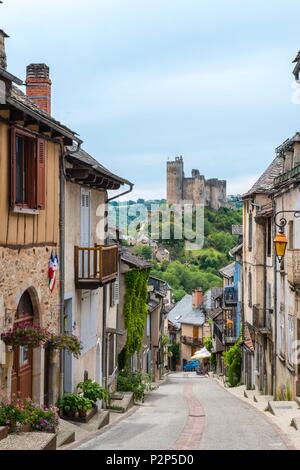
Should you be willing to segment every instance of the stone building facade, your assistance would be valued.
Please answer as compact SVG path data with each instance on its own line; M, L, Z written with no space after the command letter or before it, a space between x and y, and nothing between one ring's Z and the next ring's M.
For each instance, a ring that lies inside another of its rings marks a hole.
M206 180L204 176L200 174L199 170L192 170L192 177L185 177L184 168L184 162L182 157L176 157L174 161L167 161L167 200L169 204L192 203L198 205L204 205L216 210L227 205L227 183L225 180L213 179Z

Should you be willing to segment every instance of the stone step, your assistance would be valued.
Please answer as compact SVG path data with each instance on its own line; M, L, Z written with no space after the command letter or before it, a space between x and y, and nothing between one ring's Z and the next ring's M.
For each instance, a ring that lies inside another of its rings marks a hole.
M123 396L122 400L115 400L113 395L111 401L108 407L108 410L115 412L121 413L125 413L128 409L134 405L133 393L131 392L122 392Z
M8 427L0 427L0 441L6 438L7 438L8 434Z
M254 395L257 394L257 391L253 390L244 390L244 396L245 398L254 399Z
M299 405L294 401L273 401L273 400L268 402L268 410L275 416L284 416L289 414L290 413L297 412L299 409Z
M267 403L269 403L269 401L273 401L274 396L270 395L257 394L257 392L253 397L254 402L258 403L262 402Z
M57 446L58 448L64 446L62 445L67 445L72 443L75 442L75 431L59 431L57 435Z

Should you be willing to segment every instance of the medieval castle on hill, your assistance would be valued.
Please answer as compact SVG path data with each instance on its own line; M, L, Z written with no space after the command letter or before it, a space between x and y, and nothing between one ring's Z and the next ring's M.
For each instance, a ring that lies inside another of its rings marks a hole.
M200 204L211 207L213 209L217 210L221 207L225 207L228 205L227 198L227 182L223 180L213 179L205 180L204 176L200 174L199 170L192 170L192 177L185 177L184 172L184 164L182 156L174 158L176 160L167 162L167 202L170 204L191 203L199 205Z

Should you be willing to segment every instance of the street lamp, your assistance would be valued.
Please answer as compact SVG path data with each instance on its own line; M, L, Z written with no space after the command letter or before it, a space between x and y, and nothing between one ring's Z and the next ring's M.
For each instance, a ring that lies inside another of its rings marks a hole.
M287 238L284 232L284 226L281 226L274 240L275 250L275 251L277 258L279 258L280 262L284 257L286 252L287 245L288 243Z
M287 211L280 211L276 213L274 217L274 221L275 225L279 228L278 232L274 240L275 252L277 257L281 262L285 255L288 242L287 238L285 234L285 227L287 224L287 220L283 217L281 217L279 223L277 222L277 218L279 214L292 213L296 219L297 218L300 217L300 211L291 210Z

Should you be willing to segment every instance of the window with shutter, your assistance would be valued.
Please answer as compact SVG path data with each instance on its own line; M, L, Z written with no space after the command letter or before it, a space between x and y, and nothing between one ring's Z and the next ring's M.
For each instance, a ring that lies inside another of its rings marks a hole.
M118 275L114 284L114 303L117 305L119 305L120 301L120 284L119 275Z
M45 141L41 139L37 139L37 188L36 192L37 196L37 208L42 210L45 209L45 203L46 205L45 197L46 193L45 168Z
M45 208L45 141L41 139L37 139L29 133L12 127L11 132L11 165L10 204L12 209L18 208L37 209L41 210Z

